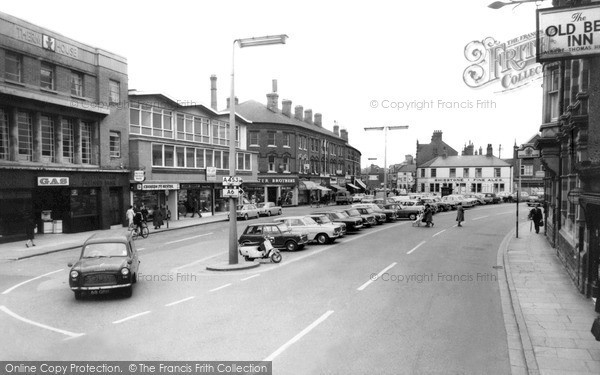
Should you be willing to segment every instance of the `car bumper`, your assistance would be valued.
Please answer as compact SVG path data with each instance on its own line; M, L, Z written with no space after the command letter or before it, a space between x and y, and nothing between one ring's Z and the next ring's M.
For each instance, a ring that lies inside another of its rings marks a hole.
M97 286L70 286L71 290L78 291L100 290L102 290L120 288L132 286L132 283L128 283L126 284L107 285Z

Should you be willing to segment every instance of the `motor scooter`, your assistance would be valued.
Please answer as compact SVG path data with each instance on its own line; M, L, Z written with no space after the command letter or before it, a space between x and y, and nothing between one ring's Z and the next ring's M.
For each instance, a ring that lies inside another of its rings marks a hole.
M242 244L238 246L239 253L244 257L246 261L252 261L255 259L268 259L270 258L273 263L279 263L282 259L280 251L272 245L270 237L265 236L263 241L259 244L255 243Z

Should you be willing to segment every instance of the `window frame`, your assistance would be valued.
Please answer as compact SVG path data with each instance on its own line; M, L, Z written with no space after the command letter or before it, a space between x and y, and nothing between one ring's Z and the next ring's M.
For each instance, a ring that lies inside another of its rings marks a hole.
M9 81L21 83L23 78L23 55L12 51L6 50L5 53L5 67L4 78ZM10 62L14 62L16 73L10 71L9 66L11 65ZM14 60L10 60L14 57ZM16 79L12 78L16 76Z
M109 103L113 104L114 103L118 103L120 102L121 92L120 94L121 89L120 82L116 80L110 79L109 80Z
M109 157L112 158L121 158L121 133L117 131L111 131L113 130L109 131Z
M55 66L48 62L42 61L40 65L40 88L47 90L55 91L56 83L56 73ZM44 72L48 72L48 75L44 76ZM44 79L45 77L49 79L49 81Z
M71 95L79 97L84 97L84 74L80 72L71 70L71 82L70 80L71 85L70 92L71 90ZM79 91L77 90L79 87ZM79 82L76 81L79 80Z

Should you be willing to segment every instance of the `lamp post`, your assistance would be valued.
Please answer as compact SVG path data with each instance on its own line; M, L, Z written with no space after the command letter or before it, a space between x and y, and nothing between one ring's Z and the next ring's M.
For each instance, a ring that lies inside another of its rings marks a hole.
M508 2L496 1L488 5L489 8L494 9L499 9L505 6L510 5L515 5L515 7L520 5L524 3L537 2L541 2L545 0L510 0L510 2Z
M393 130L408 129L409 125L404 125L402 126L393 126L371 127L365 127L364 130L367 131L384 131L384 194L383 201L384 205L387 204L387 174L386 170L387 162L387 134L388 130Z
M240 48L279 44L285 44L286 40L288 36L284 34L277 35L239 39L233 40L232 57L231 84L230 98L229 131L229 172L230 176L235 177L236 173L236 164L237 160L236 149L235 103L234 78L235 64L234 66L235 47L238 43ZM229 216L230 220L229 235L229 265L238 264L237 233L237 223L236 204L235 197L229 197Z

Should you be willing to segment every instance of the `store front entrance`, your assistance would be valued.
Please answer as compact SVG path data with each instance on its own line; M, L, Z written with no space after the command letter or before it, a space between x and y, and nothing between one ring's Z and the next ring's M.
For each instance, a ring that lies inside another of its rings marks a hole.
M278 193L278 187L274 187L270 186L272 187L267 187L267 201L276 203L277 205Z

